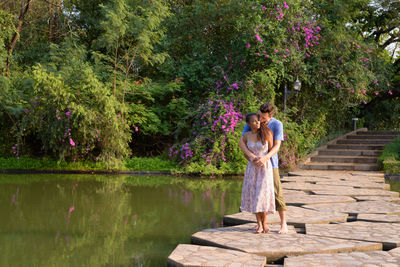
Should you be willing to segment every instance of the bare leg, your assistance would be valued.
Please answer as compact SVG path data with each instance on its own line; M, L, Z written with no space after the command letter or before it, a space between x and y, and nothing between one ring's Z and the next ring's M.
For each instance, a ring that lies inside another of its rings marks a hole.
M267 233L269 232L269 228L267 224L267 216L266 212L262 212L261 214L262 224L262 229L263 229L262 233Z
M262 213L258 212L260 213L256 213L256 215L257 223L258 227L254 233L257 234L259 234L263 232L262 216Z
M284 234L288 233L288 230L286 220L286 216L285 211L278 211L280 217L281 223L281 227L278 233L280 234Z

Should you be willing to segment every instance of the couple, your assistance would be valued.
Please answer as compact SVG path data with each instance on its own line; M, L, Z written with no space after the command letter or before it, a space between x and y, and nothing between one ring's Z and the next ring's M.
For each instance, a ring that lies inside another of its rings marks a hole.
M283 196L278 167L278 153L283 137L283 126L280 121L273 118L274 112L274 105L266 103L260 106L258 113L251 113L246 115L246 123L239 145L245 156L249 161L246 168L242 189L241 206L241 211L245 211L255 213L257 221L257 228L254 229L256 234L263 233L268 233L269 229L267 223L267 214L273 214L277 210L281 220L281 227L279 233L284 235L288 232L285 215L286 207Z

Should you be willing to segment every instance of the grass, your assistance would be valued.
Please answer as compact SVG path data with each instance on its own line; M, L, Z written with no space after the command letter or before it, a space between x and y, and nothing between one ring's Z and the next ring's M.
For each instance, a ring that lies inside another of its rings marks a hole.
M107 169L102 163L98 162L83 161L73 162L58 161L46 158L19 157L21 158L0 157L0 169L36 170L67 170L90 171L102 171ZM178 164L170 160L163 159L159 157L147 158L133 157L135 158L124 159L122 167L115 170L124 171L168 171L181 169Z
M388 144L384 147L384 151L382 153L378 158L377 164L387 173L390 174L400 174L400 137L397 137L394 141Z

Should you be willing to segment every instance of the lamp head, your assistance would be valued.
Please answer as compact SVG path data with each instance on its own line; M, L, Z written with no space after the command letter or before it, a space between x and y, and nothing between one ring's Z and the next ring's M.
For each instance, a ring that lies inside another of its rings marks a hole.
M294 90L296 91L300 91L301 87L301 82L297 79L299 78L297 78L293 85Z

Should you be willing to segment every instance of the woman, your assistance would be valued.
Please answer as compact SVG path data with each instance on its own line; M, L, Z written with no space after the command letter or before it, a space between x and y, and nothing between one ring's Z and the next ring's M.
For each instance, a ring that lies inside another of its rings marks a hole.
M268 233L269 229L267 223L267 213L272 215L275 211L275 201L272 166L269 161L261 166L256 166L251 162L249 161L246 168L242 189L241 206L241 211L245 211L255 213L257 221L257 228L255 233ZM273 133L267 126L263 125L260 126L260 122L256 113L251 113L246 115L246 123L250 126L251 131L246 133L243 137L244 142L248 148L255 156L254 162L259 157L268 153L268 148L271 148L273 144Z

